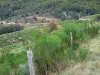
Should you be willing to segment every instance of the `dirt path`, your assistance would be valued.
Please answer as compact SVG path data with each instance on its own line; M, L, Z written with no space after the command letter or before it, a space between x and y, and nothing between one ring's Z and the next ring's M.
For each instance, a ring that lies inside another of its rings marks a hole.
M83 64L81 63L78 63L71 67L70 65L70 67L65 69L64 71L59 74L60 75L100 75L100 33L99 35L89 41L88 44L84 44L87 46L88 46L89 50L89 55L87 60L88 61Z

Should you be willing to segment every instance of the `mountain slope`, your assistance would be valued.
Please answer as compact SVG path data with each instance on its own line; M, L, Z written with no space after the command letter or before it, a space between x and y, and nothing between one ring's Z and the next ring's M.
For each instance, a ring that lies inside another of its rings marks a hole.
M69 68L68 66L61 74L58 75L100 75L100 34L97 36L93 39L92 39L88 42L89 50L90 50L88 59L86 60L88 61L82 64L83 63L77 63L76 65L72 66L72 64Z
M81 45L81 47L85 47L89 49L89 52L88 57L86 61L87 62L79 63L75 63L75 61L73 66L73 63L69 65L71 66L65 67L67 68L58 75L100 75L100 31L99 33L97 36L93 36L95 37L91 39L87 42ZM97 15L92 15L94 16L89 16L86 18L90 17L88 18L92 18L96 16ZM100 24L100 22L96 22L96 24Z
M83 15L100 13L100 4L99 6L100 2L99 0L0 0L0 18L3 19L10 17L17 16L23 16L21 17L34 14L39 14L48 13L48 12L52 15L56 16L57 17L61 17L59 18L65 19L65 17L62 13L62 11L66 11L67 13L67 15L71 16L72 14L72 17L77 17L78 14L81 14L81 16Z

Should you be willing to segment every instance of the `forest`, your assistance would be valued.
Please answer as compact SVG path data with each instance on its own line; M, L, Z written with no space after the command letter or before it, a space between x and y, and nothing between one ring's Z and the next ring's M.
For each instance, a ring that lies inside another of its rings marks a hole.
M58 18L65 19L69 19L69 15L70 17L70 19L77 19L79 15L82 16L91 15L100 13L100 0L0 0L0 16L1 20L4 19L11 19L11 17L23 17L35 14L41 14L48 13ZM66 17L61 13L64 11L66 11L67 15L67 17Z

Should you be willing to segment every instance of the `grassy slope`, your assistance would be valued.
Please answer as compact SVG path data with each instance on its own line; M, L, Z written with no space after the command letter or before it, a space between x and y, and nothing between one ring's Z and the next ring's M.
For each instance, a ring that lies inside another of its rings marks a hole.
M89 45L89 50L90 50L90 53L87 62L83 64L78 63L76 64L72 62L73 64L70 64L70 66L69 66L65 69L65 71L61 73L60 75L78 75L79 74L79 75L94 75L95 72L96 75L99 75L99 70L100 70L99 66L100 67L100 62L99 61L100 61L100 58L98 57L100 55L100 53L99 53L100 51L99 51L99 43L100 43L100 41L98 41L100 39L100 36L97 37L98 37L91 40L86 45ZM31 29L31 30L22 30L22 31L14 32L14 33L10 33L10 34L4 34L4 35L0 35L0 52L2 52L3 50L10 50L11 52L20 52L20 51L25 51L28 50L29 45L30 46L30 42L32 45L33 46L34 43L34 39L33 39L33 32L35 30ZM25 61L28 61L26 60L26 57L23 57L23 59L25 59L25 60L22 61L20 61L21 64L23 64L24 61L26 63ZM74 66L73 64L75 64ZM25 56L25 54L24 55ZM95 51L94 51L95 50ZM22 58L21 58L22 59ZM16 60L17 60L17 59ZM18 59L19 60L19 59ZM88 74L89 73L89 74ZM91 73L91 74L90 73ZM58 74L57 75L58 75Z
M33 33L34 29L29 29L31 30L24 30L11 33L2 35L0 35L0 47L2 47L15 44L18 43L23 43L23 45L26 41L30 40L31 42L33 38Z
M90 53L89 51L89 56L87 60L87 61L82 64L83 63L78 63L73 66L71 65L68 67L63 71L62 72L62 73L58 75L100 75L100 32L99 35L92 39L86 44L84 45L88 46Z
M9 72L13 71L15 70L16 72L19 67L19 65L26 64L27 62L27 57L26 53L28 53L26 51L28 50L30 46L34 44L34 40L33 35L34 29L29 29L31 30L24 30L20 31L7 34L1 35L0 36L0 75L11 75L7 73L11 73ZM3 60L1 56L1 55L3 55ZM8 56L5 56L6 55ZM7 59L9 60L6 60ZM6 67L3 67L4 66Z
M32 28L31 29L27 29L11 33L0 35L0 75L11 75L7 73L10 73L13 69L13 71L18 72L20 68L21 67L22 69L25 65L26 63L27 65L27 56L26 52L27 53L26 51L30 49L28 48L32 48L33 50L34 46L34 34L38 34L37 33L36 29ZM40 26L39 31L41 31L41 27ZM3 60L1 56L1 55L3 55ZM6 66L7 64L7 67L2 67L5 66ZM12 65L10 64L13 63ZM18 74L13 74L16 75ZM20 66L21 64L22 66ZM10 57L11 56L13 57ZM7 59L9 60L6 60Z
M86 61L87 62L81 63L75 63L75 61L72 65L71 63L70 66L66 67L67 68L58 75L100 75L100 33L92 39L90 40L86 43L82 44L82 47L85 47L89 49L89 53L88 58ZM94 16L90 16L86 17L89 19L87 20L91 20L96 19L94 18L98 15L92 15ZM96 24L100 24L100 22L96 22Z
M85 18L90 21L94 21L98 19L99 19L100 15L100 14L95 14L97 15L86 16Z

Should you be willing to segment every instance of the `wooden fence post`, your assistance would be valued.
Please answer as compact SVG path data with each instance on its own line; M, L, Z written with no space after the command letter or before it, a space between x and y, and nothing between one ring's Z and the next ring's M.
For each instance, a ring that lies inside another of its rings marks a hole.
M35 75L34 64L33 59L33 55L32 51L27 51L28 63L28 64L30 75Z
M73 36L71 31L70 34L70 38L71 42L69 43L71 43L71 47L73 47Z
M92 27L90 21L89 23L90 29Z

